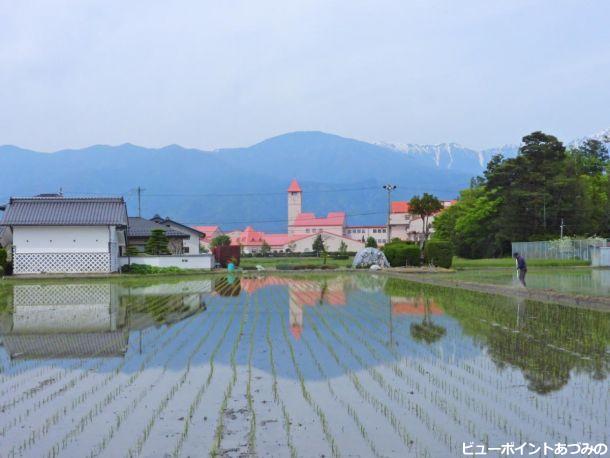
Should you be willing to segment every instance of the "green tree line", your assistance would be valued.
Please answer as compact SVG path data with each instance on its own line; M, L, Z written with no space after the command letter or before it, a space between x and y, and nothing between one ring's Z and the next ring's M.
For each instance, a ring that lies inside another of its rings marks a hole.
M457 255L470 258L495 257L510 254L511 241L529 241L558 239L563 225L563 236L610 236L610 183L608 178L609 156L606 146L599 140L589 139L579 145L567 148L555 137L539 131L524 136L516 158L505 158L501 155L494 156L488 164L483 176L474 178L469 189L462 190L457 203L441 213L434 221L435 238L451 241Z

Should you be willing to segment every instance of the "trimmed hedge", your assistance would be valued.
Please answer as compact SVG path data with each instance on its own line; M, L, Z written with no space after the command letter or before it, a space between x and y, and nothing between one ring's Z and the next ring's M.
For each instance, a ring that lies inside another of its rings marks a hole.
M121 271L122 273L143 274L149 274L172 273L177 273L182 272L185 270L177 267L159 267L147 265L139 264L131 264L122 266Z
M425 244L424 253L424 259L426 264L431 264L438 267L450 268L452 264L453 254L453 249L451 243L447 241L434 240L430 240Z
M392 267L419 266L421 262L421 252L418 246L412 243L404 242L392 242L385 245L382 250Z
M329 270L336 269L337 266L328 264L324 265L314 264L279 264L276 266L276 270Z

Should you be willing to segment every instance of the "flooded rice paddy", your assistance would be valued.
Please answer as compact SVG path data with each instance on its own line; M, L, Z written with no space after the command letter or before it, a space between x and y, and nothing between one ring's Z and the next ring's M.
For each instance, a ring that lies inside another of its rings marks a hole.
M527 287L535 289L551 289L561 292L572 294L596 296L610 296L610 269L579 267L573 268L531 267L526 275ZM464 269L452 274L440 275L441 278L445 278L475 282L495 284L505 286L518 286L519 283L515 269L507 268L494 268L478 269Z
M366 274L348 275L243 278L235 277L42 283L27 282L0 288L0 456L70 456L287 456L430 457L463 456L463 442L494 448L503 444L608 443L610 407L608 376L610 369L610 314L409 283L402 280Z

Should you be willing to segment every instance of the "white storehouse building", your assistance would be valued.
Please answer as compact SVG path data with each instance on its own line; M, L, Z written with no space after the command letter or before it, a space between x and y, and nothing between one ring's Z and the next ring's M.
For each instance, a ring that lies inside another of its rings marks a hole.
M11 198L5 209L0 226L8 228L12 234L13 273L17 275L22 274L59 273L103 273L119 271L119 253L125 245L125 232L128 225L127 209L123 198L102 197L90 198L72 198L59 195L45 195L35 197Z

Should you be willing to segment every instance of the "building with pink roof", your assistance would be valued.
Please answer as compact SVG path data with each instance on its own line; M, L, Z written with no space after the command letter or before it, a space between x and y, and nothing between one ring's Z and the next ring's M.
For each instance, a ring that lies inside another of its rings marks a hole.
M232 244L241 246L245 254L260 252L266 244L271 252L279 253L292 252L301 253L311 252L313 243L317 236L321 236L327 250L333 252L338 251L344 243L348 251L355 252L362 248L369 237L373 237L379 246L387 243L390 238L419 241L423 236L424 230L421 218L413 214L407 201L391 201L390 228L386 225L367 225L347 226L347 214L342 211L333 211L324 216L318 216L311 212L304 212L302 200L303 191L297 180L293 178L287 189L287 233L267 233L255 230L251 225L242 230L237 230L225 233L232 239ZM194 228L207 235L202 240L202 245L208 247L212 238L224 233L219 226L194 226ZM457 201L442 201L445 209Z

